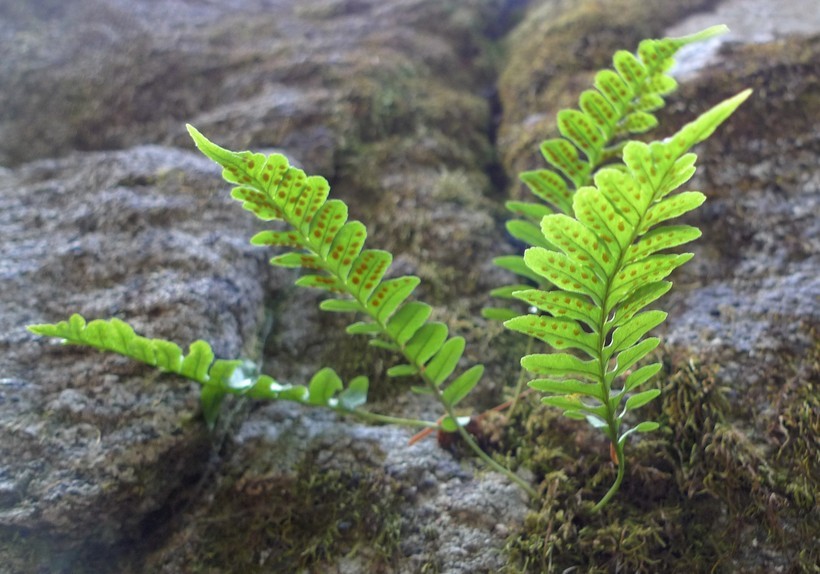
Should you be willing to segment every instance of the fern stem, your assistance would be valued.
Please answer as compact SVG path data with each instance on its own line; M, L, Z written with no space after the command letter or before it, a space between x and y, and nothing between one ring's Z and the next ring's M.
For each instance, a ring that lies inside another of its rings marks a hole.
M508 413L508 417L511 419L515 411L523 391L523 387L527 380L526 370L522 368L520 370L513 397ZM533 338L528 338L527 347L525 351L524 356L531 354L533 345Z
M614 442L618 461L618 468L616 480L601 500L593 507L592 512L596 513L600 511L618 491L624 477L625 471L625 459L623 453L623 446L619 442L615 444Z
M331 409L341 414L349 414L371 423L393 424L402 426L437 429L438 425L434 422L418 419L410 419L392 416L356 409L333 408Z
M496 471L504 475L520 487L531 497L537 497L537 493L526 481L511 470L489 456L478 444L467 430L462 425L458 424L457 429L459 434L465 442L483 462ZM421 377L432 391L444 408L448 416L455 421L457 421L457 417L452 406L443 399L441 392L437 385L425 375L423 371L420 372Z

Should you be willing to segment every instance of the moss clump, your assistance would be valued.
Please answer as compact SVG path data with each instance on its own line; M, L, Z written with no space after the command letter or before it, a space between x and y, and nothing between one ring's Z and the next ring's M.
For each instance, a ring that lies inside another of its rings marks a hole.
M191 529L196 533L185 545L187 572L277 572L324 571L321 565L342 556L364 555L368 563L378 567L389 564L398 546L400 538L400 519L390 485L367 476L345 471L321 469L313 462L305 462L293 477L275 479L257 478L240 480L217 496L210 513Z
M665 357L666 375L658 378L664 394L653 418L662 422L662 429L630 447L629 475L617 500L598 514L589 513L592 504L604 491L614 472L604 444L582 426L530 401L528 409L522 409L508 434L506 447L535 472L544 494L540 508L527 518L523 531L507 541L511 562L509 572L561 572L574 566L585 572L772 572L811 572L818 559L815 541L820 529L816 507L818 466L817 437L819 408L813 385L801 375L781 389L782 408L778 408L783 440L777 452L754 443L739 412L733 410L714 368ZM816 378L817 358L811 360Z

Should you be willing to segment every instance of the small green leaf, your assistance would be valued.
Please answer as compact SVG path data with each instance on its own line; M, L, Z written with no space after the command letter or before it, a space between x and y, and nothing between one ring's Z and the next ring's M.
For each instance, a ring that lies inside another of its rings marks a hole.
M213 430L217 422L220 407L226 393L217 386L213 385L204 385L201 390L200 397L200 403L205 421L209 430Z
M620 50L615 53L613 60L614 66L623 80L636 87L648 76L648 72L642 63L631 53L625 50Z
M179 374L195 381L204 382L208 382L208 371L214 359L214 355L209 344L199 339L190 345L188 354L184 359Z
M340 200L331 199L324 204L313 217L310 223L308 237L312 248L323 258L328 258L334 240L347 221L348 213L347 205ZM343 245L339 251L344 251L345 247ZM338 257L333 260L338 263ZM351 229L345 232L350 233Z
M595 74L594 85L605 97L615 111L617 115L621 115L622 111L626 108L629 103L631 97L632 91L618 74L611 70L604 69Z
M553 379L536 379L529 382L528 386L533 389L541 392L550 393L561 395L579 395L588 396L600 400L602 392L601 386L597 384L586 383L572 379L559 380Z
M244 362L240 360L215 360L209 370L208 375L209 380L208 383L211 386L216 386L222 388L230 388L237 391L237 387L232 384L233 375ZM238 372L241 374L241 370Z
M665 320L667 313L657 310L651 310L636 315L614 330L612 334L612 341L610 345L606 347L604 357L608 359L613 354L632 346L647 333Z
M561 250L568 257L578 263L592 268L600 277L606 277L613 271L616 264L616 259L610 256L610 252L603 241L590 229L576 219L563 214L557 214L543 218L541 225L542 233L546 239Z
M651 207L645 216L644 221L639 230L640 233L645 233L653 226L663 221L678 217L700 206L706 199L705 195L699 192L690 191L679 193L659 202Z
M401 345L405 344L417 331L425 322L431 314L432 309L429 305L419 302L409 302L401 307L389 320L387 326L388 334Z
M607 308L612 308L614 304L624 300L635 292L643 285L664 279L676 268L690 260L694 254L687 253L676 255L653 255L626 266L622 270L612 281L606 304Z
M418 374L418 369L414 365L406 364L402 364L391 367L387 371L387 375L390 377L395 377L414 376Z
M596 306L591 304L586 296L568 292L556 291L544 291L533 289L529 289L525 291L516 291L516 297L540 310L545 311L555 317L565 317L583 322L592 332L596 332L600 329L601 310Z
M598 304L603 300L605 287L604 282L600 280L595 272L590 268L574 261L562 253L552 251L537 247L531 247L525 251L524 260L526 264L531 270L561 289L572 292L588 295Z
M637 111L626 116L623 125L626 132L633 134L637 134L644 133L656 127L659 123L657 119L653 114L643 111Z
M333 277L325 275L305 275L298 278L295 284L298 286L314 288L319 289L333 293L344 293L345 291L344 287L338 280Z
M584 332L580 325L575 321L570 319L530 315L524 315L505 322L505 326L512 330L517 331L546 342L557 349L575 348L583 351L593 359L597 356L595 336Z
M534 374L557 377L574 376L581 376L593 382L598 382L600 378L600 368L597 360L584 361L573 355L562 353L552 353L550 354L534 354L525 356L521 360L522 367Z
M382 250L368 249L361 252L354 262L347 279L348 289L353 296L361 300L367 300L379 284L392 261L392 254Z
M276 231L271 230L259 232L251 238L250 243L254 245L261 246L294 247L301 247L302 243L298 235L292 231Z
M305 253L290 252L270 258L269 263L274 266L289 268L322 269L322 261L318 256Z
M650 422L646 421L639 424L634 427L627 430L622 434L618 440L619 444L622 445L624 444L627 437L631 434L635 432L650 432L658 429L660 425L655 422Z
M641 286L625 300L619 304L615 314L607 326L619 326L623 324L648 305L656 300L671 289L672 283L667 281L658 281Z
M537 283L541 283L542 279L539 275L531 270L525 262L522 256L502 256L493 259L493 263L497 266L510 271L520 276L531 280Z
M627 378L624 385L624 392L630 392L635 388L643 384L653 377L656 373L660 371L662 367L662 363L654 363L642 367L630 374Z
M605 141L602 132L594 120L581 111L570 109L560 110L557 116L559 130L562 135L572 141L586 156L588 163L594 165L598 162L600 153Z
M364 309L357 301L348 299L334 299L326 299L320 302L319 306L323 311L338 312L363 312Z
M479 364L472 367L463 373L447 386L442 393L442 401L451 406L454 406L470 393L480 380L484 371L484 366Z
M450 433L454 433L458 431L458 426L465 426L469 423L471 419L469 416L459 417L455 420L451 417L448 416L443 418L439 426L442 431Z
M559 138L543 141L540 146L541 152L547 162L562 172L577 188L585 183L591 170L590 164L579 157L577 148L565 139Z
M350 325L346 328L346 333L354 335L379 335L383 330L379 324L371 322L357 322Z
M336 393L343 390L343 383L337 374L331 368L323 368L314 375L311 380L308 387L309 392L308 403L321 406L328 405Z
M462 355L465 347L465 341L463 337L455 337L445 342L425 368L426 375L438 386L452 374Z
M604 405L592 405L585 403L577 396L571 395L566 396L551 396L542 398L541 402L550 406L556 407L568 412L579 412L583 414L584 418L589 414L601 417L606 417ZM571 414L569 418L582 418L577 415Z
M585 187L578 190L574 197L573 208L577 219L596 234L603 242L610 255L617 259L630 242L633 235L633 228L601 191L594 187Z
M579 98L579 104L581 109L601 128L606 140L610 139L613 132L612 128L617 120L616 113L612 106L607 100L599 91L590 89L584 91ZM569 213L568 209L565 213Z
M543 204L530 202L516 201L513 200L505 202L505 208L515 215L525 217L534 222L540 222L541 218L554 212L551 208Z
M384 281L378 286L368 300L367 306L371 313L380 322L385 322L406 299L420 283L420 278L413 276L404 276Z
M532 285L522 284L518 284L514 285L510 285L494 289L489 292L491 297L506 299L518 299L516 293L529 290L531 289Z
M644 405L660 395L660 389L651 389L636 394L628 398L624 407L624 412L636 409Z
M624 259L624 263L628 264L642 259L658 251L682 245L701 237L701 231L694 227L686 225L679 226L666 226L654 229L645 234L640 241L630 246L627 250Z
M518 316L520 313L510 309L504 308L484 308L482 311L482 315L485 319L503 322Z
M549 170L537 170L520 173L520 178L528 187L532 193L544 201L558 209L561 212L567 214L571 212L571 203L572 193L569 189L565 180L558 174Z
M348 278L347 277L354 262L357 258L362 250L367 236L366 228L363 224L357 221L352 221L343 225L338 232L333 238L327 256L327 260L331 270L340 277Z
M613 378L620 375L640 360L646 356L660 344L660 338L652 337L644 340L627 349L624 350L617 354L617 365L609 374Z
M538 246L548 248L553 246L547 241L541 231L540 227L528 221L520 220L511 220L507 222L506 227L511 236L520 241L532 246Z
M359 376L351 380L346 389L339 394L339 403L344 409L353 410L366 404L369 383L367 377Z
M607 167L598 171L595 175L594 181L599 190L621 216L628 225L630 229L634 229L642 220L643 215L653 198L652 190L641 188L632 176L622 170Z
M376 338L370 340L368 344L371 346L393 352L400 352L400 347L396 344L390 341L386 341L382 339Z
M447 337L448 331L447 327L443 323L437 322L424 324L407 343L405 350L407 356L418 364L423 364L439 350Z

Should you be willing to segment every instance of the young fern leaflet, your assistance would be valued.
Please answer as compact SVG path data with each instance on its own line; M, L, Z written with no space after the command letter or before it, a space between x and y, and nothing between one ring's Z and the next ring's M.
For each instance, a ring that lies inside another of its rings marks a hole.
M388 369L388 376L416 376L426 384L419 391L434 395L443 406L446 414L440 424L444 431L458 432L475 453L489 466L506 475L533 496L534 491L526 482L488 456L463 427L464 421L455 415L455 407L478 383L484 371L483 365L475 365L453 378L466 344L462 337L449 337L448 328L441 322L428 321L432 308L424 303L407 300L419 283L418 277L408 276L384 279L393 258L388 251L364 248L367 232L362 222L348 220L347 206L341 200L329 199L329 184L321 176L308 176L300 169L291 166L282 154L265 155L246 151L238 153L224 149L209 141L192 126L188 126L189 132L202 153L223 167L223 178L235 186L230 194L263 221L278 221L282 227L258 233L251 240L252 244L280 247L285 252L270 259L272 265L297 268L307 271L295 283L300 286L316 288L327 292L331 296L320 304L322 310L365 316L365 320L354 322L347 327L347 333L371 336L371 345L400 353L406 362Z
M549 395L542 402L563 409L566 416L587 421L604 432L611 441L618 466L616 481L594 509L601 509L618 490L625 472L624 443L630 434L658 429L657 422L645 421L623 431L624 415L657 397L660 390L639 390L661 367L660 362L630 370L659 344L659 339L644 336L666 319L666 312L644 309L672 288L670 282L663 280L676 268L690 259L692 254L665 254L663 250L685 244L700 236L700 230L686 225L658 225L698 207L706 198L701 192L687 191L671 194L693 176L696 156L688 150L708 137L751 93L747 90L713 107L664 142L629 142L623 150L624 168L606 167L594 174L594 186L581 187L573 196L573 216L561 213L546 215L541 221L541 234L551 248L530 247L523 256L528 269L554 286L554 290L527 289L515 292L515 296L546 314L528 314L506 321L506 327L543 341L561 353L535 354L522 357L521 366L537 376L528 386Z

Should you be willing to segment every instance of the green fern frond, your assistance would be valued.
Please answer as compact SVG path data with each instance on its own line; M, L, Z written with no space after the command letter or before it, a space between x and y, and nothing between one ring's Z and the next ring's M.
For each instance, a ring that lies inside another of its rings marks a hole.
M613 69L599 71L594 77L594 88L584 91L579 98L579 109L564 109L557 114L557 124L561 137L543 141L539 149L550 168L522 172L519 176L539 202L513 201L507 203L507 209L520 218L506 222L509 234L526 245L554 249L553 237L543 235L538 225L543 216L553 213L572 214L576 194L586 186L592 185L599 169L606 164L620 161L630 136L646 133L659 123L653 113L665 105L664 97L677 89L677 82L667 73L674 62L674 56L685 45L704 40L728 30L725 26L715 26L686 37L641 41L636 54L621 49L613 57ZM510 260L514 257L506 257L495 263L544 288L548 284L520 270L522 264L514 265ZM484 313L490 318L508 317L502 309L491 309ZM496 297L504 299L514 299L509 293L503 292Z
M281 384L269 376L258 374L256 366L248 361L215 359L211 346L206 341L198 340L191 344L187 356L176 343L160 339L151 339L137 335L129 324L118 319L86 321L81 315L74 314L68 320L53 324L30 325L27 329L38 335L62 339L65 343L90 347L100 350L113 352L155 367L163 371L176 374L202 385L200 400L208 427L213 428L217 420L219 407L225 395L232 394L267 400L277 399L330 408L350 413L366 402L368 386L367 377L355 377L346 387L333 369L322 369L313 377L308 386Z
M420 281L415 275L384 279L393 258L389 252L364 248L368 232L361 222L348 220L347 208L343 202L328 198L329 187L324 177L308 176L300 169L290 166L286 158L279 154L265 155L249 152L233 152L217 146L190 125L188 130L201 152L223 167L223 178L234 185L231 195L262 220L279 222L286 228L260 232L251 239L253 244L277 246L285 251L271 259L271 264L302 269L307 273L298 278L295 284L327 291L329 297L319 305L322 310L363 316L364 320L352 322L346 329L349 334L370 336L370 345L400 353L406 362L387 370L390 377L417 376L425 383L421 391L434 395L443 406L446 414L436 426L449 432L457 431L474 452L491 468L506 475L534 497L536 492L526 482L486 454L464 428L468 419L456 416L455 408L477 385L484 372L484 365L475 365L458 375L454 375L464 352L464 340L459 337L450 337L445 324L428 320L432 310L428 304L408 300Z
M563 353L527 355L521 365L538 377L529 386L548 395L542 402L562 409L570 418L585 419L605 433L613 443L619 464L617 482L596 508L600 508L616 491L623 476L625 439L632 433L654 430L659 425L647 420L623 431L624 415L644 405L659 395L659 390L639 390L662 367L658 362L628 371L658 345L657 338L646 338L646 334L665 320L666 312L644 309L668 291L672 284L664 279L693 255L658 253L696 239L701 234L695 227L659 225L698 207L705 199L702 193L689 191L672 194L693 175L695 156L688 150L708 137L751 94L748 90L713 107L664 142L628 142L623 153L625 169L603 168L594 177L594 186L583 186L573 197L573 216L561 213L546 215L541 222L542 235L554 248L530 247L523 257L528 268L553 286L553 290L526 289L513 295L547 314L525 315L506 321L505 326L543 341Z
M306 273L298 278L296 285L325 290L331 296L320 304L322 310L364 316L365 320L352 322L347 328L348 333L371 336L371 345L399 352L407 362L387 370L390 377L417 375L428 384L428 391L438 395L448 409L453 408L478 382L484 367L478 365L451 380L464 352L464 341L459 337L451 338L445 324L427 321L432 308L422 303L407 301L420 281L415 275L384 279L392 261L392 255L387 251L365 248L367 228L359 221L348 221L347 207L340 200L328 199L329 187L325 179L318 176L308 176L300 169L290 166L284 156L277 154L266 156L249 152L235 153L213 144L194 128L187 126L195 142L203 153L223 167L223 178L234 185L231 195L262 220L282 222L287 228L260 232L251 239L252 244L276 246L284 252L272 258L271 265L303 269Z

